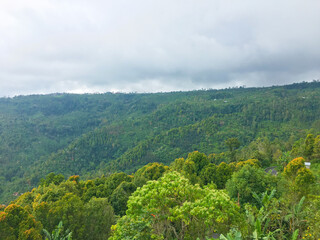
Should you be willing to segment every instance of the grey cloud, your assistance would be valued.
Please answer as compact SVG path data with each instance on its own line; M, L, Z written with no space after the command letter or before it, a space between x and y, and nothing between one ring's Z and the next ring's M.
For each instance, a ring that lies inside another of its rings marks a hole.
M16 2L4 1L0 3L0 68L0 96L21 94L59 92L134 91L143 92L156 91L187 90L203 88L219 88L242 85L253 86L266 86L276 84L284 84L301 81L308 81L319 78L320 34L318 9L320 9L320 1L312 0L307 3L296 0L286 1L221 1L217 0L155 1L140 0L134 1L74 1L31 0L27 2L20 0Z

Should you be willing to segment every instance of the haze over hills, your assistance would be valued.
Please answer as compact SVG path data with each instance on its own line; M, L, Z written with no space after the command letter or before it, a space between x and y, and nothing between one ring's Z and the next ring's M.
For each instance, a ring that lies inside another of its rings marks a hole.
M241 144L239 150L244 149L253 142L263 138L277 143L283 152L290 150L295 141L304 137L308 132L320 133L320 82L313 82L263 88L241 88L217 90L207 90L184 92L141 94L128 93L82 94L57 94L22 96L0 99L0 202L7 202L38 184L39 180L51 172L61 173L65 176L78 175L88 178L118 171L131 173L150 162L161 162L167 164L180 157L186 157L187 153L197 150L206 154L228 152L228 147L225 143L226 139L237 138ZM232 156L227 154L218 156L215 161L230 161ZM264 159L266 167L271 159Z

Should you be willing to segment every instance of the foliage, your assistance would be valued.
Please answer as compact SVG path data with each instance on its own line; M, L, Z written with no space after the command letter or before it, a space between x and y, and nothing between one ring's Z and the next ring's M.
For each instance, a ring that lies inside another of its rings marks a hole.
M315 182L315 177L311 171L309 169L305 168L302 168L298 170L297 175L295 181L296 184L301 188L305 187L306 188L311 184Z
M227 145L231 155L231 160L233 161L237 160L235 159L236 149L238 149L240 146L240 141L236 138L230 138L226 140L225 143Z
M285 152L280 155L282 156L279 156L276 160L277 165L278 165L277 167L278 171L282 172L292 158L290 154L290 152Z
M226 183L226 188L229 194L233 199L238 200L242 204L247 203L258 204L254 198L254 194L261 194L267 190L270 190L274 188L276 184L275 180L273 176L265 172L261 169L249 165L245 165L240 171L234 173L231 179Z
M28 213L24 208L15 204L11 204L5 208L4 212L0 212L0 235L1 239L6 239L11 240L9 239L30 240L32 239L37 240L42 240L41 234L42 224L35 220L33 216Z
M222 240L242 240L242 236L241 232L235 229L231 229L229 233L225 236L222 234L219 239Z
M107 239L110 235L111 231L111 227L115 222L114 212L112 207L109 202L107 198L92 198L84 207L83 213L84 223L84 237L81 239L96 240L100 240ZM76 238L79 239L81 238Z
M196 175L199 175L204 167L208 165L209 162L207 156L203 153L197 152L199 151L195 151L193 152L188 154L188 156L187 160L193 162L195 166L195 171Z
M56 175L55 173L49 173L46 177L45 179L40 179L40 186L48 186L52 183L56 185L59 185L61 182L65 180L63 175L61 174Z
M216 180L214 182L217 186L218 189L224 189L228 180L230 179L233 173L233 168L229 163L229 165L223 162L219 164L217 168Z
M319 223L320 219L320 200L319 196L316 196L306 207L306 214L305 212L306 218L306 222L307 228L304 234L303 235L304 239L319 239L320 237L320 227Z
M238 171L243 167L246 165L249 165L254 167L259 168L260 166L259 160L255 159L249 159L245 161L241 161L239 162L235 165L236 171Z
M133 180L135 185L140 187L144 185L147 181L152 180L156 180L162 176L165 172L169 170L168 166L163 165L165 164L157 163L150 163L145 166L141 168L134 174L134 178Z
M318 161L320 153L318 132L320 128L318 116L320 115L319 98L319 83L302 83L295 85L265 88L210 90L168 93L146 94L86 94L82 95L70 94L35 95L0 99L0 162L2 167L0 171L0 203L8 203L22 193L37 186L39 180L52 172L66 176L75 175L86 175L87 179L120 171L131 173L151 162L159 162L167 165L174 159L181 157L187 158L187 152L199 151L208 155L214 153L212 162L218 165L222 162L240 161L250 159L258 159L262 166L270 166L281 152L289 152L295 141L312 133L308 141L303 140L292 153L293 157L303 156L312 161ZM51 180L47 179L43 184L49 184ZM62 179L55 179L56 185ZM242 142L240 148L238 142Z
M112 206L116 215L120 215L121 216L125 215L125 213L127 209L127 202L132 193L137 189L135 188L137 188L135 184L130 182L123 182L114 190L109 199L110 199L111 206Z
M54 229L51 235L46 229L43 229L43 231L46 237L45 240L71 240L72 238L72 232L71 232L68 230L65 231L65 234L62 233L63 229L63 224L61 220L55 230ZM62 236L59 235L63 234L62 235Z
M202 183L203 185L212 184L217 180L217 166L215 165L216 164L210 163L203 169L200 176L202 181Z
M289 162L287 166L286 166L284 170L284 174L287 178L291 179L295 179L298 174L298 171L303 168L305 168L305 160L301 157L297 158L296 158Z
M302 197L298 203L293 205L291 209L289 209L289 211L287 215L286 214L285 219L289 224L289 231L294 235L295 235L300 231L296 231L303 227L304 223L304 220L303 220L305 216L304 217L305 212L303 210L303 206L305 198L306 197Z
M288 163L283 172L283 175L289 180L288 184L288 188L287 192L292 195L299 199L303 196L307 196L311 191L312 187L315 182L315 178L314 174L310 170L305 167L304 160L302 157L295 159Z
M188 239L192 239L197 236L203 238L210 235L214 232L227 232L231 226L237 226L241 217L236 206L223 191L216 190L209 186L203 189L198 185L193 185L185 178L177 172L171 172L166 174L157 181L151 181L135 192L129 200L127 214L120 220L114 228L114 236L110 239L126 239L130 237L136 239L147 239L151 238L160 239L165 238Z
M43 227L52 233L62 220L65 228L70 230L74 239L107 239L111 233L110 225L115 224L113 230L115 239L151 239L196 239L212 238L214 232L222 233L224 238L263 239L312 239L319 238L319 201L320 117L320 82L312 82L280 87L241 89L207 90L185 92L146 94L89 94L83 95L63 94L24 96L12 98L0 98L0 201L7 205L0 205L0 239L40 239ZM266 173L261 167L275 170L272 176ZM304 166L304 159L312 163L310 170Z
M19 210L12 215L31 216L38 225L38 230L25 231L31 236L40 232L42 225L48 232L53 232L60 221L71 231L74 239L107 239L111 233L110 225L115 224L115 214L120 216L116 225L112 226L113 235L110 239L151 239L174 239L203 239L212 237L214 233L222 233L221 239L295 239L303 237L313 239L309 236L316 236L316 231L311 230L308 226L316 227L319 212L316 198L320 191L315 184L317 171L306 169L301 159L294 160L285 167L286 174L270 175L260 168L258 160L252 159L235 162L228 164L222 162L218 166L209 162L209 158L204 154L199 152L192 152L187 159L176 159L171 166L171 172L166 165L155 163L150 163L138 170L133 176L122 173L117 173L81 182L79 175L70 176L68 180L56 183L50 181L56 175L50 174L44 179L49 179L48 184L43 184L18 198L15 205ZM0 226L3 235L14 237L14 229L3 220ZM224 190L216 190L217 185L223 189L226 181L229 194L234 200L230 199ZM0 219L6 219L7 213L3 211L0 215ZM276 195L275 186L279 190ZM239 201L240 207L234 201Z
M112 185L110 179L118 181L120 185L124 185L125 181L119 181L125 179L130 179L132 178L124 174L116 174L108 177L109 178L102 177L99 179L89 180L85 182L81 181L79 176L72 176L66 181L64 181L57 185L51 182L48 186L44 185L40 185L37 189L33 189L32 192L27 193L18 198L17 203L21 205L20 207L25 213L32 214L37 222L41 222L47 233L55 231L53 236L61 236L62 226L58 227L58 230L54 230L61 220L64 224L64 226L71 230L73 239L107 239L110 234L110 226L115 223L114 211L106 195L111 191L111 196L115 185L114 181ZM100 186L102 186L103 192L99 193L105 195L98 198L96 196ZM121 206L125 211L126 205L126 200ZM109 187L106 192L105 185ZM125 186L123 189L128 190ZM136 188L134 187L131 192Z
M312 156L314 149L314 144L315 140L313 134L308 134L305 140L304 152L304 156L308 159Z
M270 228L270 224L271 220L270 217L275 211L275 209L269 206L272 206L272 201L274 197L276 189L273 189L269 195L267 190L266 192L265 192L260 195L253 193L253 197L255 198L258 203L259 209L258 211L254 211L248 204L246 207L246 213L249 225L250 225L253 239L275 239L274 235L279 229L272 231Z

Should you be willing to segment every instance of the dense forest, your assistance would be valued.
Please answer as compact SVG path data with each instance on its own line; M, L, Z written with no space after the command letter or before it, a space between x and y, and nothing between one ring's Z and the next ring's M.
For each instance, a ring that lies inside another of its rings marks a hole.
M0 204L0 239L122 239L320 239L319 221L320 217L320 191L319 187L320 165L320 82L313 82L263 88L243 88L150 94L120 93L90 94L81 95L65 94L22 96L0 99ZM305 162L311 162L310 169L306 167Z

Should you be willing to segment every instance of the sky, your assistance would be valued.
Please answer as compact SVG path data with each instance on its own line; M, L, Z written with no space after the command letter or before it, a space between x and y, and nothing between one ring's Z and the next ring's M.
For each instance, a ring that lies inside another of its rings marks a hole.
M9 97L19 95L54 93L58 92L81 93L110 92L157 92L180 91L211 88L216 89L241 86L254 87L289 84L294 82L311 81L320 79L320 0L283 0L279 1L241 0L120 0L0 0L0 97Z

